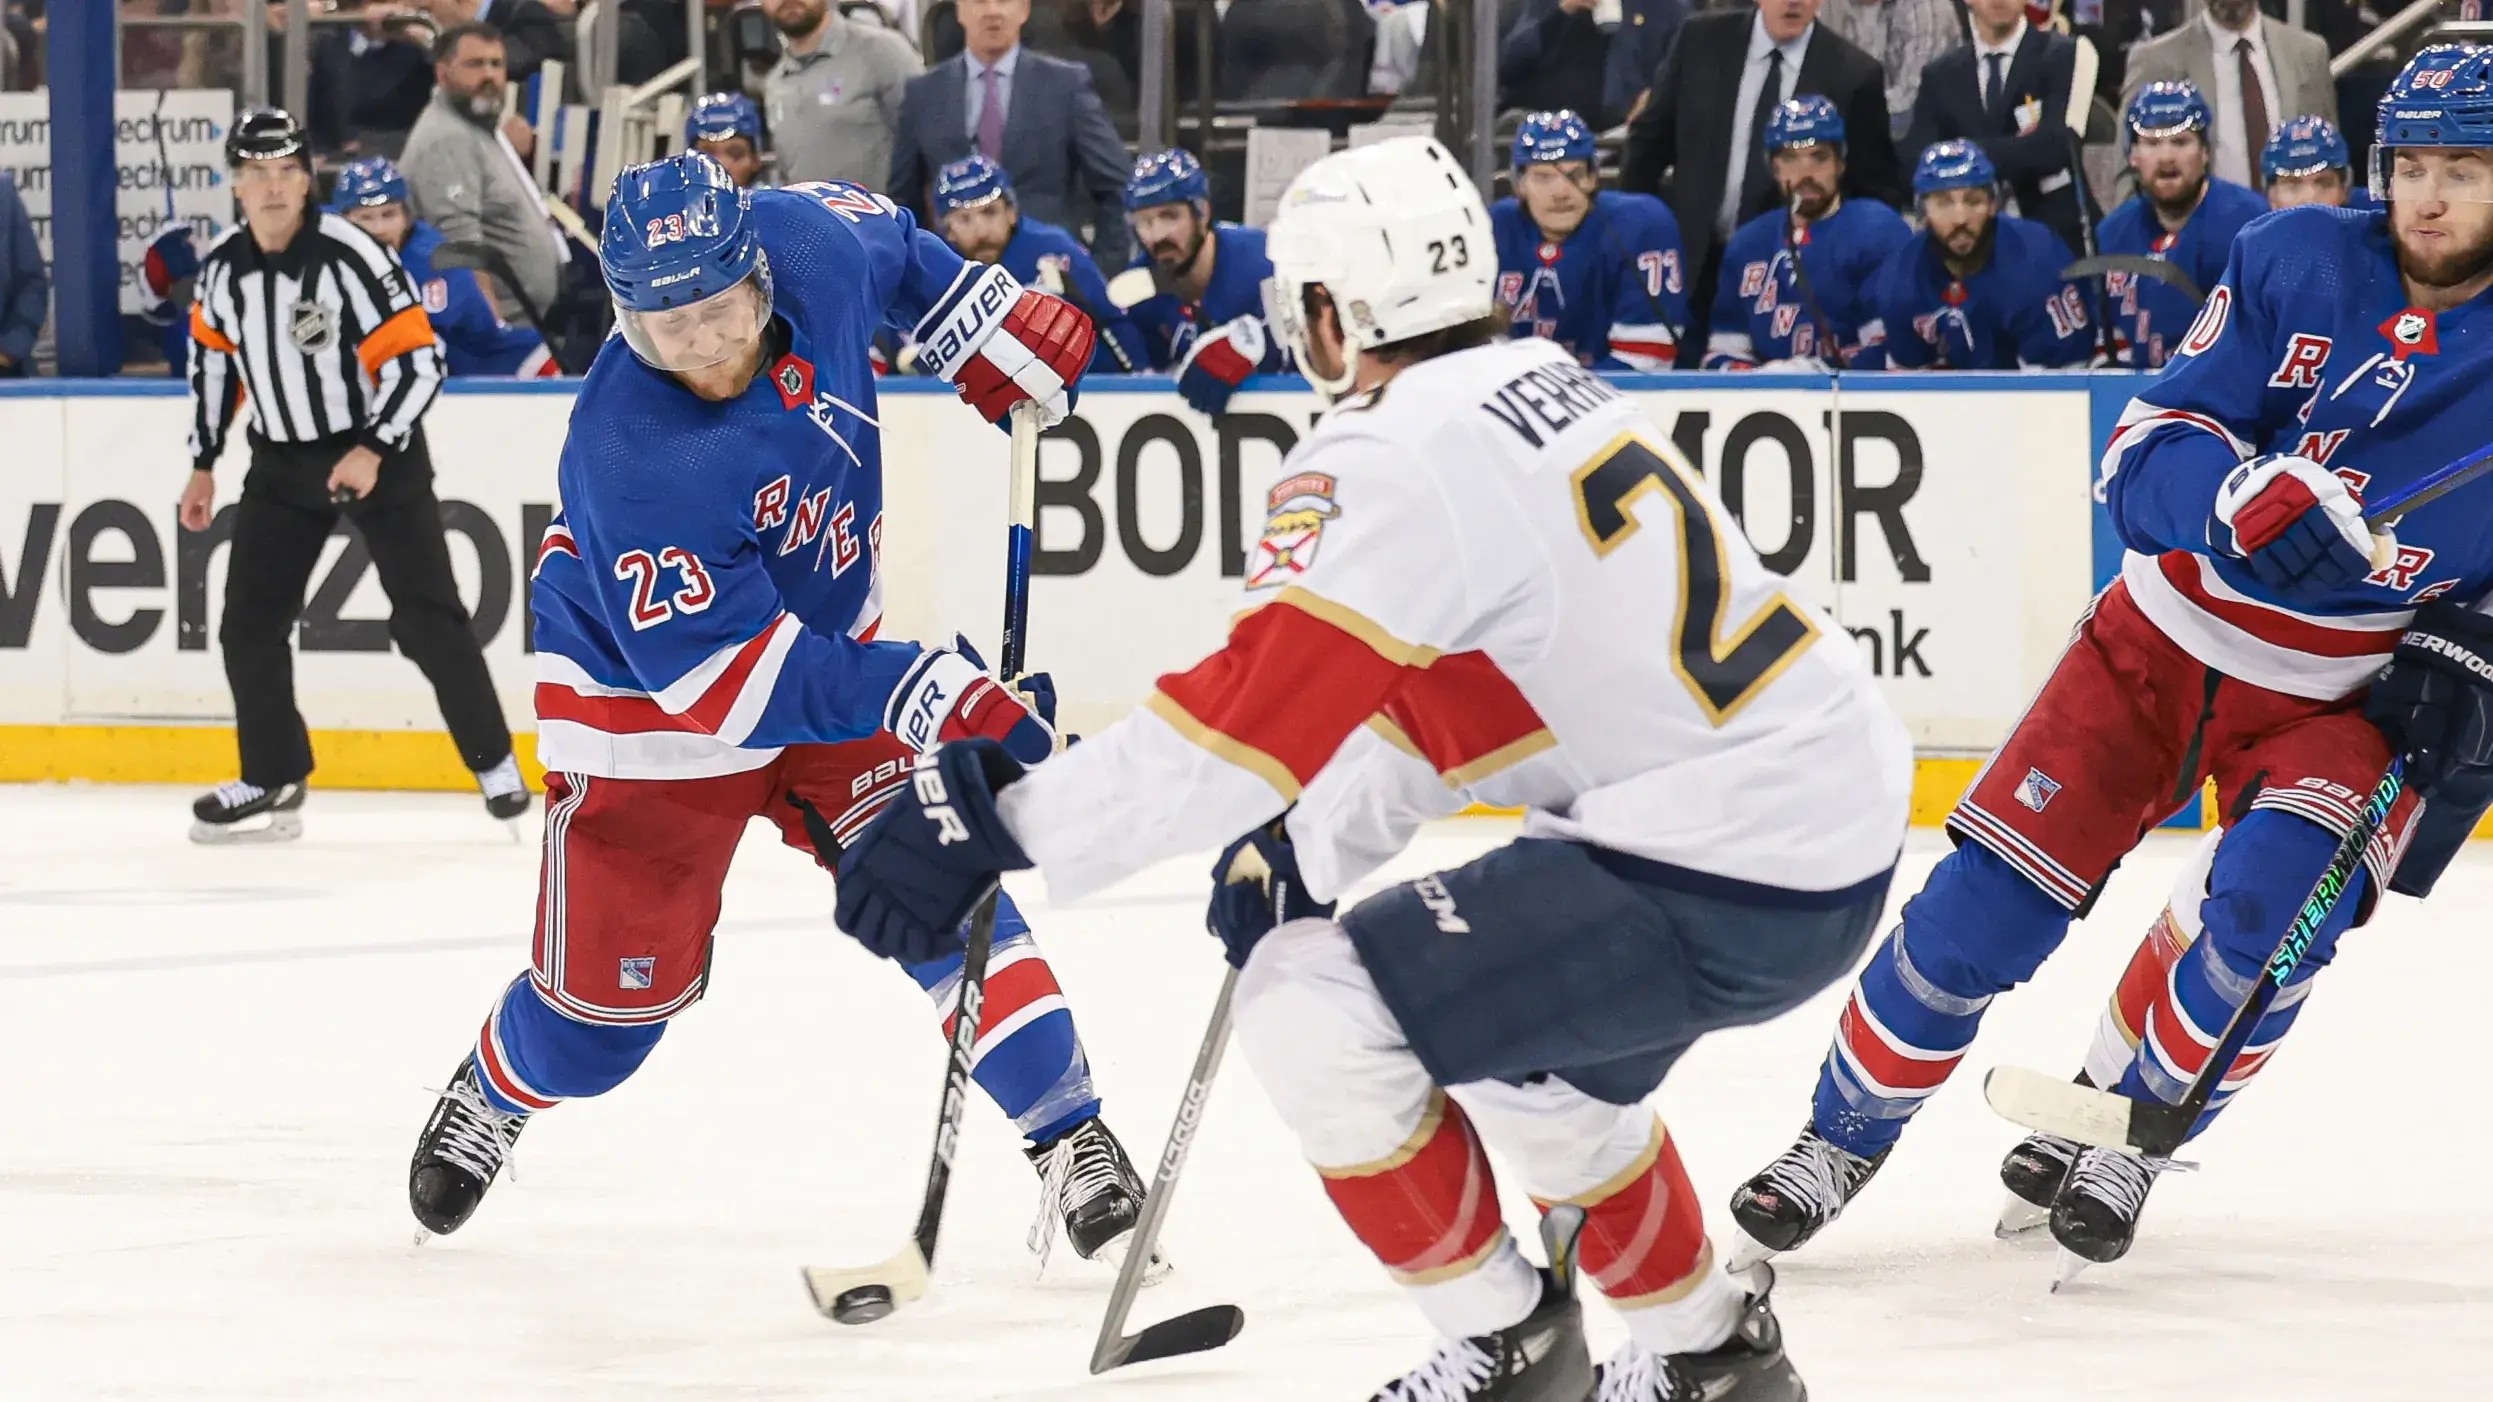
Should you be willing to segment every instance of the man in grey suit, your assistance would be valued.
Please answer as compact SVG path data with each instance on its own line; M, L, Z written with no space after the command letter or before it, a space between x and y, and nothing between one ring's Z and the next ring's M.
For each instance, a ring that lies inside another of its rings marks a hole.
M2131 52L2122 95L2122 110L2145 83L2167 80L2188 80L2207 98L2215 114L2211 174L2220 179L2259 189L2259 154L2272 132L2297 116L2316 115L2337 120L2337 99L2325 40L2262 14L2256 0L2209 0L2204 13Z
M934 172L950 162L978 151L1005 168L1025 214L1079 232L1087 226L1090 252L1102 268L1122 268L1130 257L1131 242L1121 206L1128 155L1096 93L1087 67L1023 48L1020 34L1030 15L1030 0L959 0L956 12L967 40L964 51L906 84L895 134L888 196L924 219Z

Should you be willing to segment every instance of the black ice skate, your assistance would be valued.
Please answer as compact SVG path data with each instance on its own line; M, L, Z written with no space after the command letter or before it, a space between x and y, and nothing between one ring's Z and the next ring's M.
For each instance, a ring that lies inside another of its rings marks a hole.
M302 832L300 812L307 792L301 783L283 784L269 790L239 780L223 784L193 802L194 823L189 833L192 841L203 844L268 843L296 840Z
M1995 1235L2004 1239L2023 1235L2045 1224L2069 1169L2084 1146L2072 1141L2046 1134L2033 1134L2011 1149L2001 1162L2000 1177L2009 1194L1995 1227Z
M1803 1246L1836 1217L1878 1171L1889 1150L1867 1160L1836 1147L1806 1127L1792 1147L1735 1191L1729 1210L1747 1239L1735 1244L1726 1264L1733 1273L1743 1272L1771 1256Z
M1059 1226L1079 1257L1121 1268L1125 1248L1139 1220L1146 1190L1118 1140L1096 1115L1042 1145L1026 1147L1025 1153L1043 1180L1042 1202L1028 1242L1044 1267L1055 1230ZM1156 1254L1142 1281L1155 1285L1170 1273L1166 1260Z
M472 1215L505 1162L529 1117L500 1111L484 1100L472 1054L463 1061L420 1135L410 1167L409 1192L410 1207L421 1227L418 1244L429 1234L445 1235L457 1230Z
M2081 1150L2053 1203L2050 1215L2051 1234L2065 1251L2054 1289L2066 1284L2089 1265L2118 1261L2131 1247L2146 1197L2162 1166L2132 1154L2092 1147Z
M1460 1340L1442 1340L1422 1366L1373 1394L1369 1402L1589 1402L1596 1377L1584 1337L1581 1308L1566 1278L1544 1271L1542 1300L1530 1315L1513 1327Z
M1779 1324L1768 1299L1774 1282L1770 1268L1760 1266L1763 1286L1748 1299L1732 1337L1717 1348L1703 1352L1663 1356L1629 1342L1596 1371L1596 1387L1591 1402L1805 1402L1808 1391L1784 1351Z
M500 762L488 769L475 772L475 777L490 816L508 823L514 823L528 812L532 800L514 756L506 755Z

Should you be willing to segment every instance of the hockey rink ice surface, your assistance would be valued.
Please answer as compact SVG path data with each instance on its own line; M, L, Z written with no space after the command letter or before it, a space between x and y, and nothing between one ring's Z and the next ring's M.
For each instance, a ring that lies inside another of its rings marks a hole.
M525 964L537 861L463 796L314 793L297 845L209 850L186 842L188 790L0 787L0 1044L8 1069L0 1153L0 1397L150 1399L1077 1399L1355 1402L1423 1357L1426 1330L1337 1218L1234 1051L1215 1092L1166 1237L1179 1274L1140 1298L1137 1323L1210 1302L1241 1304L1248 1327L1227 1349L1092 1379L1084 1371L1110 1278L1062 1249L1042 1280L1022 1244L1038 1185L1004 1120L981 1099L969 1122L931 1295L876 1326L842 1328L813 1313L798 1266L868 1262L899 1247L915 1214L943 1056L926 999L834 930L829 880L756 823L728 889L711 990L619 1092L541 1115L476 1218L458 1235L415 1248L403 1188L413 1137L495 993ZM2159 837L2130 861L2038 982L2001 1000L1962 1070L1849 1215L1785 1268L1777 1298L1792 1353L1818 1400L2480 1398L2493 1386L2492 1121L2476 1110L2493 854L2466 856L2428 908L2402 899L2348 941L2286 1049L2200 1150L2206 1170L2160 1183L2131 1257L2051 1297L2048 1243L1993 1241L1997 1160L2018 1134L1982 1105L1978 1073L2002 1061L2073 1070L2111 980L2163 899L2190 837ZM1156 1158L1222 968L1202 921L1206 858L1185 858L1077 907L1025 906L1072 999L1116 1130L1145 1169ZM1842 990L1766 1027L1716 1036L1684 1060L1658 1097L1722 1242L1728 1193L1798 1129ZM1434 827L1392 871L1402 877L1466 860L1514 829L1477 818ZM1894 899L1917 887L1942 839L1915 833ZM1621 1336L1598 1302L1587 1309L1596 1357Z

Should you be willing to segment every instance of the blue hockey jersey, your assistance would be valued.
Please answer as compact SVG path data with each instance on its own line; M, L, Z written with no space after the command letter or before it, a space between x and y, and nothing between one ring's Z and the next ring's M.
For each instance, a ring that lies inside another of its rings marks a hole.
M1127 314L1110 302L1105 279L1087 250L1064 229L1024 214L1017 218L1015 232L1002 251L998 262L1025 284L1065 298L1091 317L1098 331L1089 373L1137 373L1151 368L1140 335Z
M2107 214L2097 233L2100 253L2153 257L2174 263L2204 294L2225 271L2229 252L2242 227L2269 211L2265 198L2251 189L2210 177L2201 203L2179 231L2167 231L2155 215L2153 202L2142 193ZM2183 330L2191 324L2199 309L2186 295L2162 282L2116 272L2106 274L2105 283L2124 363L2134 368L2157 368L2165 363Z
M2056 233L2038 222L2000 215L1987 265L1960 281L1946 267L1940 247L1928 232L1917 233L1893 256L1879 277L1877 304L1890 367L1987 370L2078 365L2088 361L2097 342L2081 291L2059 276L2072 257Z
M2306 206L2277 212L2244 231L2201 313L2177 341L2167 370L2131 402L2108 446L2098 491L2127 550L2121 575L2142 611L2195 659L2224 674L2291 695L2328 700L2362 687L2385 663L2416 603L2448 595L2469 601L2493 586L2493 482L2475 481L2399 520L2395 562L2341 589L2285 594L2262 585L2241 560L2211 552L2208 527L2220 484L2241 461L2266 452L2292 452L2329 466L2362 499L2376 501L2484 445L2483 383L2493 370L2493 291L2438 316L2408 306L2384 212Z
M1707 368L1741 367L1794 358L1832 359L1801 289L1786 244L1787 213L1779 208L1740 226L1725 247L1704 363ZM1867 199L1846 199L1832 214L1798 233L1801 268L1852 369L1871 370L1885 367L1885 332L1873 299L1879 270L1911 236L1910 226L1890 206Z
M774 273L774 312L790 331L788 348L734 401L708 403L635 357L620 337L608 339L582 383L557 472L562 508L539 545L534 602L539 758L546 768L608 777L689 778L758 769L789 743L849 740L880 730L886 698L920 650L916 644L870 642L880 618L881 447L868 345L878 327L957 329L976 269L884 197L840 183L754 191L750 216Z
M560 374L539 335L531 328L504 323L484 285L484 274L470 269L435 270L431 261L443 238L431 224L416 221L399 253L446 353L449 374L542 377Z
M1188 303L1169 293L1160 293L1130 308L1130 316L1145 343L1152 369L1172 370L1184 360L1197 335L1246 315L1263 319L1261 283L1272 275L1263 231L1223 221L1213 223L1209 237L1215 241L1214 269L1199 303ZM1286 356L1278 336L1267 334L1265 354L1256 370L1267 373L1283 370ZM1147 253L1138 253L1128 267L1149 270L1152 265Z
M1687 301L1679 226L1667 205L1650 195L1606 191L1598 193L1582 224L1561 243L1549 243L1517 198L1501 199L1489 209L1500 269L1495 294L1515 337L1536 336L1560 342L1588 367L1616 371L1653 371L1673 368L1677 342L1687 327Z

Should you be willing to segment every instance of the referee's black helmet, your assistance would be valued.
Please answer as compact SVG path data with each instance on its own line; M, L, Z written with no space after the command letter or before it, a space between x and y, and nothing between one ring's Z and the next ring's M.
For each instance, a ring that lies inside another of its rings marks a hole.
M248 110L237 117L227 136L223 152L229 166L238 166L249 160L296 158L309 167L309 155L302 127L292 115L279 108L263 107Z

